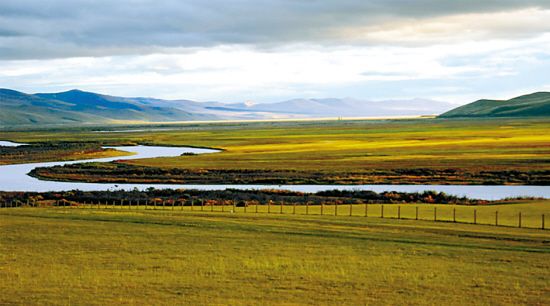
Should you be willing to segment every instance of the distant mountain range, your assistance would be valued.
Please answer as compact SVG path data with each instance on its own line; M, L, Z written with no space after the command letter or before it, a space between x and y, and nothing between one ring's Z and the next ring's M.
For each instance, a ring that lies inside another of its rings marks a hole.
M438 116L442 118L463 117L535 117L550 116L550 92L539 92L521 96L508 100L490 100L484 99L459 107L444 113Z
M116 123L194 121L201 120L232 120L255 119L304 118L337 117L373 117L435 115L453 108L453 104L424 99L377 101L368 101L352 99L297 99L274 103L238 103L198 102L187 100L166 100L150 98L125 98L75 90L57 93L46 93L28 94L8 89L0 89L0 126L41 125L109 124Z
M351 99L296 99L274 103L238 103L198 102L187 100L166 100L150 98L128 98L105 95L77 90L55 93L46 93L28 94L8 89L0 89L0 126L9 127L25 125L69 125L162 122L213 120L275 119L288 118L386 117L432 115L441 114L439 118L468 117L493 117L550 116L550 92L539 92L514 98L509 100L481 100L453 109L453 104L425 99L370 101Z

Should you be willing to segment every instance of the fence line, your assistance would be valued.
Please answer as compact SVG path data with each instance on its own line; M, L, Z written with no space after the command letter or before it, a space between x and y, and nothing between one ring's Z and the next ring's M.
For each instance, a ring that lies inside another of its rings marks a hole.
M433 204L407 204L403 205L395 204L325 204L313 205L308 202L298 206L297 203L287 204L280 202L277 209L272 207L274 203L269 201L264 204L248 205L242 202L237 205L237 201L224 201L222 205L210 203L205 203L204 199L200 200L200 211L205 212L205 206L210 206L210 212L227 212L226 206L231 206L230 213L256 213L305 215L340 216L339 207L345 205L349 206L349 214L344 213L344 216L355 217L369 217L369 207L380 206L380 211L377 217L385 219L412 220L417 220L439 222L449 222L465 224L478 224L502 227L535 228L547 230L545 222L545 212L539 215L525 214L521 211L514 212L516 216L510 216L512 212L508 213L508 218L503 218L507 214L497 210L492 210L488 207L479 207L485 210L486 217L483 221L479 220L478 209L466 206L460 207L462 216L457 216L457 207L453 205L451 215L445 217L445 203L438 206L433 206L433 214L431 218L426 216L427 210ZM40 205L35 201L28 200L24 202L17 200L0 202L0 208L37 207L83 209L97 209L114 210L118 209L137 210L152 210L175 211L175 207L180 206L179 211L184 211L187 206L191 212L198 211L195 207L195 198L190 201L153 199L150 203L148 198L143 202L139 200L103 200L83 201L79 203L65 200L57 200L50 205ZM395 213L391 217L385 207L395 207ZM414 207L414 213L405 211L402 207L407 208ZM423 219L421 213L420 208L426 209ZM464 212L469 210L471 215L469 219ZM247 209L255 205L255 209ZM333 213L329 212L333 208Z

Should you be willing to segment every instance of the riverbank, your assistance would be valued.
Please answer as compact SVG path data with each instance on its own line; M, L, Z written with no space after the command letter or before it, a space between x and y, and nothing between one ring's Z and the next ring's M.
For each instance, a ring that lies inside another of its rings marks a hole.
M29 175L44 180L71 182L104 183L165 184L246 184L255 185L259 184L284 185L355 185L375 184L396 185L517 185L550 186L550 170L519 171L515 170L491 171L465 171L458 169L430 169L426 168L406 169L382 169L362 170L349 172L331 171L280 170L240 169L192 169L145 167L122 162L112 162L110 163L88 163L49 167L39 167L32 170Z
M110 148L104 148L102 143L94 142L66 142L62 141L44 142L25 144L13 143L15 142L2 141L0 144L0 165L8 165L46 162L69 161L96 159L115 157L123 157L133 155L131 153ZM124 143L118 143L118 145L124 145Z

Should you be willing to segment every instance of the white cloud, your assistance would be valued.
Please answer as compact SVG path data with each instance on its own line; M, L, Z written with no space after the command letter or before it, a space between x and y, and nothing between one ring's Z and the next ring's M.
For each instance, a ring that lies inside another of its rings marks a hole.
M347 46L331 47L306 44L295 44L269 50L264 50L238 45L188 49L181 48L155 54L39 60L22 60L0 61L0 83L4 86L29 92L44 91L59 91L75 88L125 96L153 96L161 98L180 98L200 100L244 101L250 99L259 101L295 97L306 97L353 96L357 98L399 98L412 95L430 98L448 99L452 102L467 102L482 95L500 97L513 92L524 93L547 83L547 74L541 74L539 69L550 68L550 34L543 34L532 38L518 39L496 39L480 41L462 41L418 47L396 46ZM394 89L399 86L400 92Z
M530 8L509 11L461 14L418 19L411 18L362 27L354 26L336 30L335 36L345 38L351 41L363 41L367 43L407 45L424 45L485 40L523 38L527 38L550 32L550 9Z

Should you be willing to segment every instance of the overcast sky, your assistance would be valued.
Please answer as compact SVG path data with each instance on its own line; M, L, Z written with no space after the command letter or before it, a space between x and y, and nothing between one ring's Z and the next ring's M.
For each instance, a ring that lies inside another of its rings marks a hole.
M76 88L121 96L146 96L200 100L272 102L292 98L350 97L375 100L423 97L458 103L470 102L479 98L509 98L521 94L550 89L550 1L508 0L335 0L331 1L311 0L181 0L0 0L0 86L32 93L60 91Z

